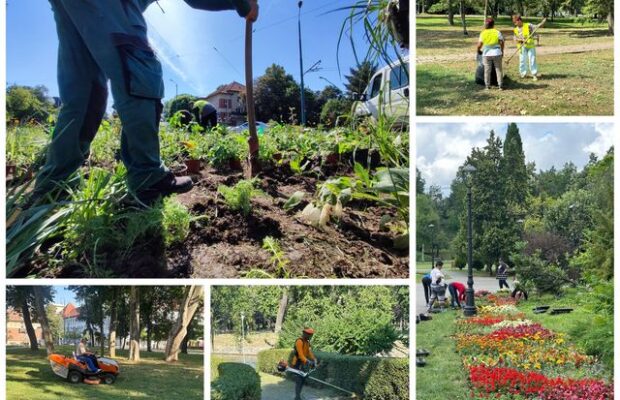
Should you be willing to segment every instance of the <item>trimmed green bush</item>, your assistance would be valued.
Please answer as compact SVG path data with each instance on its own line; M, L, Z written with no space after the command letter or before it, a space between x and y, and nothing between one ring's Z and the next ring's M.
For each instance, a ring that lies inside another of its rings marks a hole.
M217 365L217 378L212 382L211 389L211 400L261 400L261 384L259 375L251 366L239 363L224 362Z
M329 353L316 352L315 354L319 360L320 366L311 376L354 392L367 400L400 400L409 398L409 366L408 359L385 358L366 356L352 356ZM293 349L272 349L263 351L258 354L258 362L257 367L259 371L272 374L276 373L277 363L281 360L289 360ZM307 380L308 385L320 387L322 384Z

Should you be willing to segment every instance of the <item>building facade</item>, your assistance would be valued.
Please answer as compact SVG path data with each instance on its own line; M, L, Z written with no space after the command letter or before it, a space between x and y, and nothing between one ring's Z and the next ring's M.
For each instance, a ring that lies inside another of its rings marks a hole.
M245 101L246 87L240 83L235 81L229 84L219 86L215 91L204 98L207 101L216 108L218 115L218 123L231 126L236 126L246 121L246 105Z

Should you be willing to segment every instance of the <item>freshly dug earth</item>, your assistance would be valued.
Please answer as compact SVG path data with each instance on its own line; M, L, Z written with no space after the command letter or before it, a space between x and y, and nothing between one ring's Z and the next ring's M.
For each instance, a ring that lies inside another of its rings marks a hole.
M243 178L242 172L223 173L210 169L203 171L194 190L177 198L195 215L207 216L207 220L194 223L190 236L183 244L173 248L167 254L167 267L174 275L201 278L233 278L246 276L248 272L253 271L252 276L262 276L256 270L264 271L274 277L351 278L404 278L408 276L408 251L398 251L394 249L392 240L395 233L380 230L381 215L389 214L393 216L393 212L385 208L363 203L349 203L340 223L331 223L323 231L303 223L297 215L315 193L317 184L325 180L321 171L317 171L317 176L304 176L287 173L281 169L265 172L260 175L260 188L264 194L253 199L251 214L247 217L229 209L217 192L218 186L222 184L231 186ZM279 271L270 259L272 254L262 249L263 239L268 236L277 239L288 262L284 270ZM304 201L294 210L287 212L281 207L295 191L302 191L307 194Z

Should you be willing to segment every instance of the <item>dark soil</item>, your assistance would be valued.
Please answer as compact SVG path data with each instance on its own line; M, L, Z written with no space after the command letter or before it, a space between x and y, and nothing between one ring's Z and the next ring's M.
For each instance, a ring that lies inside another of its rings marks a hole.
M262 270L274 277L347 278L408 278L409 251L394 250L392 241L394 233L381 231L379 227L381 216L392 211L385 208L356 203L345 208L345 215L339 223L331 223L323 231L303 223L297 215L306 203L301 204L297 209L290 212L285 211L282 206L295 191L305 191L308 199L314 194L317 184L326 179L323 173L345 173L346 171L326 171L316 170L314 176L293 175L282 169L268 171L261 174L261 189L265 194L254 199L251 213L247 218L240 213L231 211L217 194L217 187L221 184L232 185L244 177L239 173L223 173L211 169L203 171L195 188L189 193L179 196L179 200L189 208L193 214L207 216L208 220L193 224L190 236L183 245L172 249L168 252L168 268L173 274L198 278L231 278L242 277L252 270ZM268 236L278 239L288 263L285 271L278 272L270 260L271 254L261 248L263 239Z
M192 191L178 197L179 201L189 208L193 216L204 217L192 223L190 235L185 242L166 250L158 230L135 242L129 251L123 252L119 249L101 249L96 263L85 259L80 262L66 263L61 255L49 250L62 238L58 237L42 246L45 257L34 260L16 275L52 278L117 277L122 278L237 278L242 277L307 278L408 278L409 262L408 250L396 250L393 245L394 232L383 231L379 228L382 215L394 215L392 210L369 203L353 202L345 206L343 218L337 223L332 221L323 231L301 222L298 215L315 193L317 185L333 176L350 175L351 169L343 165L317 166L303 175L295 175L286 166L263 171L259 176L261 195L253 199L251 213L247 217L229 208L217 191L219 185L235 185L244 175L237 171L202 170L200 174L192 177L196 185ZM261 247L267 235L277 239L287 261L286 268L278 269L271 260L271 254ZM295 191L306 192L305 201L289 212L283 209L284 204Z

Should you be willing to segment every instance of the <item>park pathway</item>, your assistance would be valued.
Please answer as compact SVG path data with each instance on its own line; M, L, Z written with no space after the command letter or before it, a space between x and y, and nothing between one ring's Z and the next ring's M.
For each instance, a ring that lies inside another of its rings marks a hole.
M572 45L552 46L547 47L541 46L536 49L537 55L544 55L565 54L589 52L599 51L613 49L614 45L613 40L600 43L593 43ZM452 63L472 60L472 56L471 52L463 53L441 54L423 56L416 56L416 64L443 63ZM513 46L506 46L506 53L509 57L517 48Z
M474 276L474 290L487 290L491 292L496 292L499 288L498 282L495 277L485 276L484 277ZM446 270L447 280L448 283L456 281L466 285L467 281L467 270ZM423 287L421 283L417 283L416 288L416 314L425 313L426 311ZM508 283L512 284L510 280ZM448 292L446 295L449 296Z
M295 385L293 381L284 378L262 373L260 373L262 393L261 400L293 400L295 396ZM343 397L327 389L319 389L307 386L305 386L302 393L302 398L305 400L343 400L347 397Z

